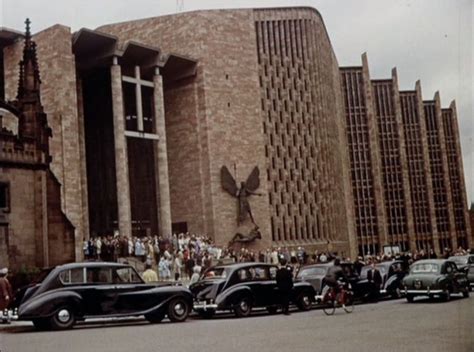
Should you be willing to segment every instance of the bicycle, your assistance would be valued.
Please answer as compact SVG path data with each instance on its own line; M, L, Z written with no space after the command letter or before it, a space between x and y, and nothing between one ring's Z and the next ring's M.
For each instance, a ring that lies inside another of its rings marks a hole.
M342 307L346 313L351 313L354 309L354 296L353 291L348 287L347 289L344 284L339 283L339 292L336 292L335 287L329 287L325 294L324 293L322 301L323 305L323 310L326 315L333 315L336 309L337 308Z

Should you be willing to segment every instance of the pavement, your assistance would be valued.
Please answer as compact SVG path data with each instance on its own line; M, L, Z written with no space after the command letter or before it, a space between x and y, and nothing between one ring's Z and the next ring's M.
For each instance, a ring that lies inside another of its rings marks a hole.
M164 351L174 352L189 351L221 352L225 351L274 352L284 351L299 352L320 351L329 352L336 351L365 352L369 351L438 352L474 352L474 295L467 299L453 297L451 301L445 303L434 300L420 299L411 304L402 299L355 306L353 313L347 314L341 309L337 310L334 316L327 316L319 309L303 312L292 311L291 316L269 315L264 312L255 312L251 317L238 319L229 314L221 314L212 319L202 319L196 316L183 323L171 323L166 320L159 324L152 325L142 319L93 320L76 325L71 331L37 332L29 322L14 322L9 325L0 325L0 352L67 351L137 352Z

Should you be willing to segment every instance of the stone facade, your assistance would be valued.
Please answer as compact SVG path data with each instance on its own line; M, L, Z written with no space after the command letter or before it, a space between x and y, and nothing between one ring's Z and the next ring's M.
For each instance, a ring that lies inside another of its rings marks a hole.
M80 243L88 226L87 205L87 190L83 190L85 173L81 166L79 138L78 107L76 92L76 76L75 61L71 46L71 33L69 28L61 25L56 25L33 35L34 40L37 44L37 54L42 83L41 92L41 98L44 109L48 116L48 122L52 129L52 137L50 141L50 150L52 157L51 170L61 185L61 207L75 228L76 241ZM12 100L16 96L18 77L18 63L21 58L24 43L20 40L13 45L4 48L5 96L7 100ZM77 258L81 257L81 249L79 245L76 254Z
M236 232L247 233L254 227L250 220L237 223L238 200L222 189L220 167L228 168L239 185L257 165L260 171L259 195L251 196L249 202L263 238L251 245L255 249L303 246L321 251L336 251L346 256L379 252L384 245L398 245L403 249L472 245L467 218L465 189L455 105L442 110L438 94L433 101L423 101L419 81L413 91L399 91L396 69L387 80L371 80L366 54L360 67L339 67L321 16L315 9L303 7L198 11L107 25L94 30L82 29L72 35L69 28L58 24L34 35L42 78L41 99L53 133L49 141L51 158L50 170L38 175L14 175L22 183L39 185L40 193L34 188L13 190L11 203L27 201L51 205L41 217L49 219L51 240L60 241L59 230L75 231L75 259L81 259L82 240L93 234L143 234L141 222L148 222L146 233L168 236L174 231L210 234L219 245L226 245ZM3 54L5 96L11 101L17 95L18 62L22 56L23 40L5 44ZM45 254L56 250L38 239L25 246L25 257L40 249ZM35 227L15 231L47 234L48 228L35 219ZM12 219L34 209L26 207L11 214ZM14 131L14 120L4 119L3 126ZM65 248L72 242L66 235Z
M220 183L220 167L225 164L232 171L236 165L238 183L245 180L254 166L259 166L261 173L259 190L265 194L261 197L254 197L250 200L253 213L263 235L262 247L271 245L267 182L264 172L266 166L263 129L260 111L260 95L255 40L248 40L250 35L255 38L253 12L249 10L232 11L202 11L162 17L107 26L98 29L118 36L123 40L135 40L149 45L158 44L162 50L186 55L199 60L196 78L165 87L165 110L171 198L171 210L173 222L188 222L188 231L213 235L219 244L226 244L237 231L246 232L250 231L250 224L240 230L236 225L237 201L223 190Z
M173 222L187 222L189 231L211 233L219 244L226 244L235 232L249 232L250 224L240 228L236 225L237 203L221 188L219 170L223 164L236 174L237 182L244 181L255 165L261 169L260 190L265 196L250 199L254 216L264 236L259 247L304 245L324 250L333 250L349 254L348 234L350 229L346 214L346 201L351 197L344 179L339 177L343 172L342 99L339 87L338 65L321 17L313 8L295 9L200 11L103 26L97 29L117 36L124 40L134 40L152 45L158 42L162 49L187 55L198 59L198 73L195 79L165 87L165 107L172 213ZM327 72L326 67L334 68Z
M303 244L314 247L322 251L327 250L329 242L331 250L348 253L348 227L346 211L343 169L344 140L339 127L343 119L339 105L341 101L339 85L338 65L321 17L316 11L309 9L280 10L274 9L254 11L256 29L263 124L265 137L265 150L270 199L272 238L274 244L285 246Z
M0 102L2 116L6 112L17 120L17 128L13 129L7 124L0 129L0 181L7 191L6 202L4 190L2 193L1 226L1 246L6 249L2 254L2 264L10 266L14 272L22 267L39 267L53 265L74 260L75 250L74 227L61 209L61 190L60 185L50 168L51 159L49 145L51 130L48 126L48 120L41 103L39 70L35 42L32 40L27 26L23 50L19 67L17 92L14 99Z

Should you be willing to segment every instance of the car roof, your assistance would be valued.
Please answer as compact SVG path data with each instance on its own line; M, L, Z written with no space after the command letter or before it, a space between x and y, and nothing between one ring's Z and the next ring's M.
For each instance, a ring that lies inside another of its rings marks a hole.
M300 269L312 268L317 267L327 267L334 266L334 262L332 260L331 262L319 263L311 264L303 266Z
M66 269L81 268L85 267L89 268L102 267L132 267L128 264L126 264L111 262L102 262L96 261L98 262L77 262L64 264L56 266L55 268L60 269Z
M424 260L419 260L413 263L414 264L432 263L435 264L442 264L451 260L443 259L422 259Z
M232 270L236 270L244 268L246 268L254 266L263 266L274 267L277 265L267 263L255 262L246 262L244 263L239 263L215 265L214 268L228 268Z
M458 255L450 256L448 259L448 260L452 260L456 258L468 258L474 256L473 254L468 254L464 255Z
M395 263L404 263L400 260L391 260L389 261L385 261L377 263L376 262L376 266L389 266Z

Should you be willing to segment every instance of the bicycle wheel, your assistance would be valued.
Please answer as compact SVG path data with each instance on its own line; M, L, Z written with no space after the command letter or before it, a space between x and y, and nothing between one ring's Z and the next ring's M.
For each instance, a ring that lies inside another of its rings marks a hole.
M336 301L332 300L327 300L327 301L323 303L323 310L325 314L329 316L329 315L333 315L335 311L336 307Z
M354 304L353 293L351 292L346 292L345 297L345 302L343 306L344 311L347 313L352 313L354 309Z

